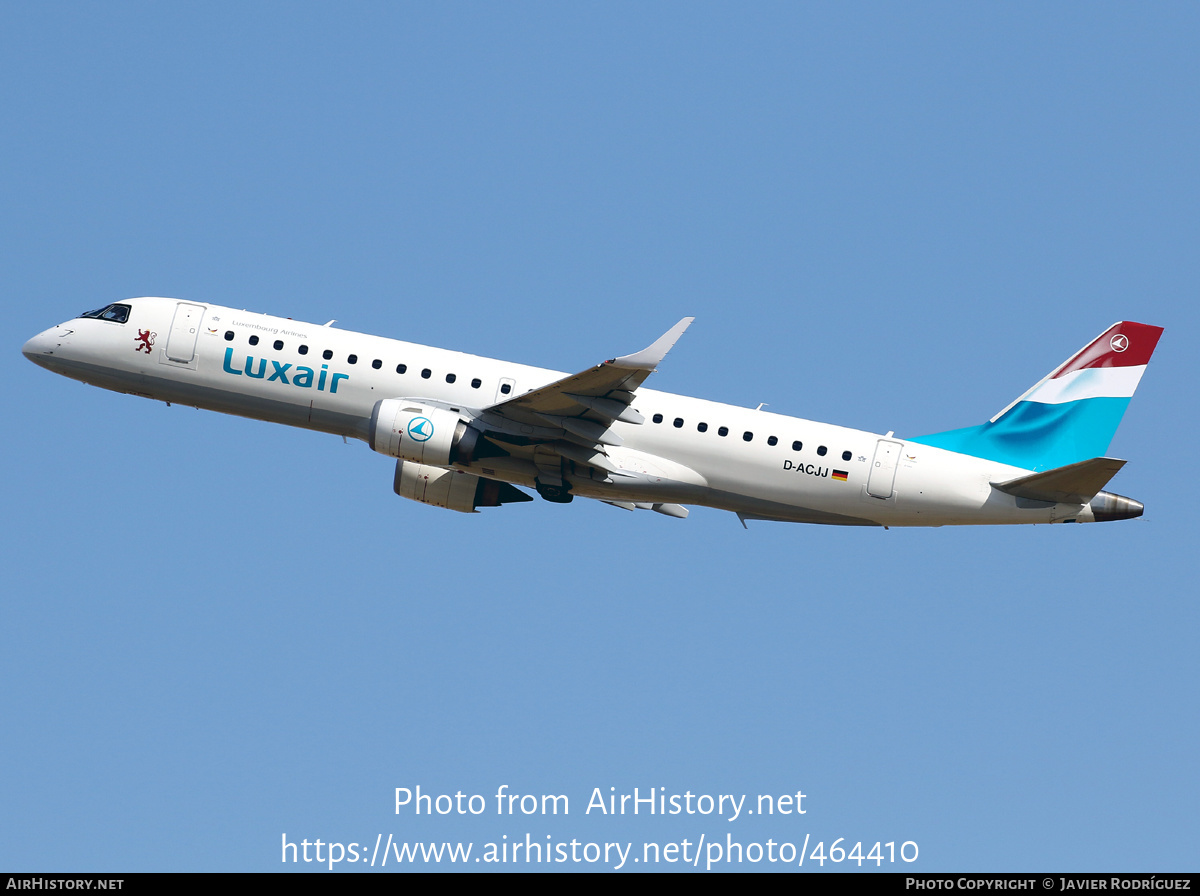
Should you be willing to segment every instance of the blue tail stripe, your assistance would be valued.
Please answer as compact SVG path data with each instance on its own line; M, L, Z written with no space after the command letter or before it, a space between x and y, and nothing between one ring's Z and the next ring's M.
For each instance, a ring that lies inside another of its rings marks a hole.
M1042 471L1104 455L1129 403L1129 398L1100 397L1056 404L1021 401L995 422L909 439L910 441L1035 471Z

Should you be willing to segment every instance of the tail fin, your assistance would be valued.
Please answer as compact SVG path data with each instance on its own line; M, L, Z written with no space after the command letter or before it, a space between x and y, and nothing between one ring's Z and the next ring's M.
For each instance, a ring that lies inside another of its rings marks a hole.
M1104 455L1164 329L1134 322L1118 322L989 420L981 425L910 439L915 442L1036 471L1048 470Z

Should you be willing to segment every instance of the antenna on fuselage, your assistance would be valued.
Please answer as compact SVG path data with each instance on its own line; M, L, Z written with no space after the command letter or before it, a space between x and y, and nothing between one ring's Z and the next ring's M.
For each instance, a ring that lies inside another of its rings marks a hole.
M322 326L327 328L332 326L336 321L336 319L332 319Z

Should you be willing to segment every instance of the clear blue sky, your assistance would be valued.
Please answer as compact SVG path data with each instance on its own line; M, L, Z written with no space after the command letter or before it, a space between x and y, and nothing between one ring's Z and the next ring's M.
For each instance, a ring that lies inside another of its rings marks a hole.
M920 860L891 870L1195 870L1197 863L1197 530L1189 446L1195 443L1200 127L1200 14L1194 4L351 4L5 4L0 10L0 260L7 325L0 633L0 868L15 870L280 870L281 841L443 840L666 841L916 841ZM686 522L582 501L563 507L539 501L464 517L393 496L391 462L355 442L103 392L36 369L18 350L34 332L112 300L150 294L210 301L566 370L642 348L685 314L698 318L651 382L661 389L904 436L981 423L1116 319L1163 325L1167 332L1109 453L1131 460L1111 487L1146 503L1143 520L1088 526L881 531L754 523L698 508ZM716 794L806 793L803 817L600 817L582 812L594 787ZM570 817L395 816L393 789L490 795L503 783L513 792L568 794Z

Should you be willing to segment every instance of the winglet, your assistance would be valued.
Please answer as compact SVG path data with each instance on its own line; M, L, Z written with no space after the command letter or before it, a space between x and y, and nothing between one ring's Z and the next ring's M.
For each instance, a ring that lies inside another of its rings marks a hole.
M640 352L610 360L608 364L623 368L652 371L656 368L683 333L694 320L694 317L686 317L679 322L650 346Z

